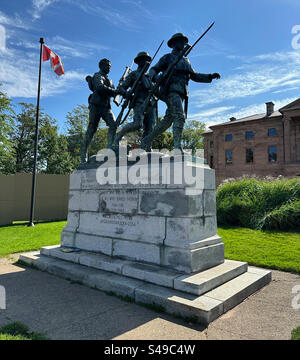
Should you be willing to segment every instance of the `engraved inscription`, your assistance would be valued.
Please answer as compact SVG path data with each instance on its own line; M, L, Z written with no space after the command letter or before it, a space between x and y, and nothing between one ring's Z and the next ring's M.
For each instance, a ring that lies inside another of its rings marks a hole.
M123 239L148 243L162 243L165 237L165 219L161 217L151 217L135 215L121 214L101 214L94 212L84 212L80 214L80 223L79 232L85 234L96 235L113 238Z
M109 218L103 218L100 222L104 224L110 224L124 226L136 226L137 224L136 222L131 219L126 219L122 218L122 220L120 217L111 215Z
M100 195L100 212L109 213L134 214L138 212L138 192L134 190L117 190L104 192Z

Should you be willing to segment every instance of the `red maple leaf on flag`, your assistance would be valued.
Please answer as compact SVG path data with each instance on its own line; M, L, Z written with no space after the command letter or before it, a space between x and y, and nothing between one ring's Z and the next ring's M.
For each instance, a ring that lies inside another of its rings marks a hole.
M64 73L63 63L62 62L59 56L51 50L46 46L44 44L43 49L43 61L48 61L50 58L51 67L55 73L59 76L63 75Z

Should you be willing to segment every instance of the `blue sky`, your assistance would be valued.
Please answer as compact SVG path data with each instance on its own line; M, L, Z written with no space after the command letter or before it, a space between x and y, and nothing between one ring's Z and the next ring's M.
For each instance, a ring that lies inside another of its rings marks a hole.
M126 66L130 65L137 52L145 50L153 54L161 41L166 40L158 57L169 51L167 40L176 32L184 32L192 43L215 20L215 25L208 35L199 43L189 57L195 70L204 73L219 72L223 78L210 84L199 84L190 82L190 99L189 118L205 122L208 126L220 122L226 121L232 116L238 117L264 112L266 101L273 101L276 109L300 97L300 50L292 48L292 41L296 34L292 34L292 28L299 23L300 0L208 0L164 1L128 0L1 0L0 9L0 81L15 104L23 101L36 103L39 51L39 38L44 36L46 45L60 56L64 64L65 75L59 78L51 71L49 62L43 63L42 91L41 105L45 111L57 120L61 131L64 131L65 115L78 104L87 104L89 90L84 76L98 71L98 61L105 56L112 61L111 77L116 85ZM165 107L160 104L159 110L162 115ZM114 106L113 111L117 117L119 109Z

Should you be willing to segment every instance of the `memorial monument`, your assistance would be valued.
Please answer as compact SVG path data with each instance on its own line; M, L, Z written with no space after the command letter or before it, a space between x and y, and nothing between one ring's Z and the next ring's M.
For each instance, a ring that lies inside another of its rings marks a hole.
M186 56L192 48L183 34L175 34L168 43L172 48L179 44L175 52L164 65L157 65L150 71L154 85L143 98L143 105L139 105L136 126L140 127L150 101L165 98L168 108L166 116L143 140L144 149L134 150L127 155L127 148L114 148L103 150L83 163L71 176L68 220L61 236L61 246L45 247L38 252L21 255L21 260L54 274L115 294L132 298L137 302L162 306L168 312L208 324L271 281L271 271L250 267L244 262L224 260L224 244L217 231L215 181L215 172L200 157L184 152L181 147L181 136L185 118L182 104L187 98L187 85L189 79L209 82L220 77L217 73L210 75L194 73ZM174 151L170 153L150 151L153 138L173 123ZM148 69L140 67L140 74ZM121 90L122 95L126 98L125 92ZM163 75L156 76L161 70Z

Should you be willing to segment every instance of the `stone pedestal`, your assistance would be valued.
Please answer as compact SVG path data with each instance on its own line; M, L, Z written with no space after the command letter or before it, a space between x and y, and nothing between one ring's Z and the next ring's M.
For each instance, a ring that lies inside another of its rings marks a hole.
M93 159L71 175L68 220L61 236L61 246L77 248L80 252L64 253L59 246L41 248L40 252L21 255L20 259L24 262L56 275L71 279L107 292L128 297L139 303L154 304L164 308L166 312L178 315L207 324L242 301L250 295L271 281L271 271L248 267L248 263L224 260L224 245L217 233L215 184L215 172L204 164L191 158L183 164L182 158L175 158L171 161L167 157L147 164L130 160L127 166L121 163L108 166L106 173L101 170L101 164ZM105 184L105 178L109 172L116 175L113 183Z
M68 222L62 233L62 245L105 254L110 256L163 266L188 273L199 271L224 263L224 246L217 232L215 188L214 171L204 164L189 162L184 165L181 161L156 165L142 165L140 171L144 175L139 184L118 184L120 183L101 185L97 180L97 169L81 169L71 175L69 209ZM190 185L185 183L175 184L172 175L176 170L176 166L181 166L183 177L185 171L198 170L199 183ZM151 170L157 173L157 184L151 184ZM123 171L127 174L132 171L132 167L123 168L119 166L118 173ZM165 176L169 173L170 177Z

